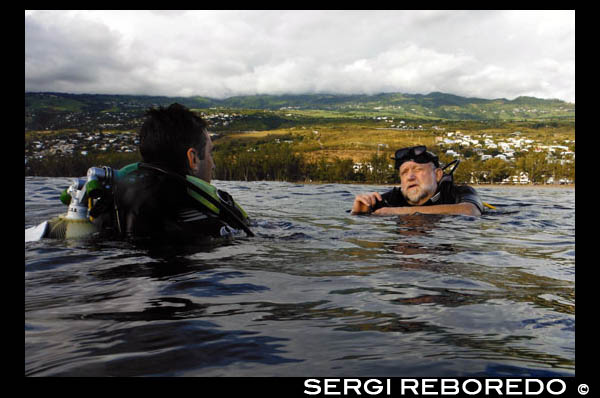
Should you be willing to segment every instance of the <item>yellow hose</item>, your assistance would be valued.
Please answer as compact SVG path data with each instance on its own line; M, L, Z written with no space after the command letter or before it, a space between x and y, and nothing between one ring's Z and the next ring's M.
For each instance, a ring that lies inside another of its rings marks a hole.
M91 210L92 206L92 198L90 198L92 197L88 198L88 211ZM89 216L89 220L92 221L93 221L93 217Z
M496 210L496 207L493 206L485 202L482 202L484 206L490 209Z

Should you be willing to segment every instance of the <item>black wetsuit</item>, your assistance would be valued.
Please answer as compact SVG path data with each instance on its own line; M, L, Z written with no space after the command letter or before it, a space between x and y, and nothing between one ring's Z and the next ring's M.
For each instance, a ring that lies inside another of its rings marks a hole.
M185 242L202 238L215 238L229 236L235 231L217 215L202 206L188 194L186 185L168 175L152 170L139 168L118 181L113 190L112 211L105 211L95 222L101 225L105 232L109 231L124 238L147 238L170 242Z
M478 209L483 214L483 204L477 193L472 187L465 185L455 185L452 181L449 180L440 182L436 194L421 206L464 203L466 202L474 204ZM383 207L398 207L411 206L404 197L399 187L396 187L381 195L384 201L379 201L373 209L374 210Z

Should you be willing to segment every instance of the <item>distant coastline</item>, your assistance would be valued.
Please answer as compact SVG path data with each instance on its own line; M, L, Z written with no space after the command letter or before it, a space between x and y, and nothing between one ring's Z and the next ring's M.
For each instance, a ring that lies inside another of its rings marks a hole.
M546 188L575 188L575 184L465 184L477 188L484 188L488 187L493 188L500 188L504 187L517 188L529 189Z
M553 188L570 189L574 189L576 184L479 184L461 183L457 183L457 185L467 185L476 188L509 188L532 189L542 188L545 189ZM400 185L399 183L393 184L382 184L362 182L334 182L312 181L296 181L298 182L289 181L290 183L299 184L315 185L320 184L335 184L362 185L385 186L395 187Z

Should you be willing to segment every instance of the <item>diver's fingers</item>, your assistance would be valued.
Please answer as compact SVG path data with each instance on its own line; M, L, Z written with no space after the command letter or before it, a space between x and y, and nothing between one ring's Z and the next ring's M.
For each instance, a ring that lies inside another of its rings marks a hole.
M363 196L365 195L357 195L353 204L352 211L352 213L357 214L368 212L371 207L369 200L368 199L370 198Z
M370 194L363 194L361 195L357 195L356 200L366 205L367 206L372 206L374 203L374 201Z
M383 200L381 195L379 193L375 192L371 192L364 195L367 199L368 197L368 205L373 206L379 201Z

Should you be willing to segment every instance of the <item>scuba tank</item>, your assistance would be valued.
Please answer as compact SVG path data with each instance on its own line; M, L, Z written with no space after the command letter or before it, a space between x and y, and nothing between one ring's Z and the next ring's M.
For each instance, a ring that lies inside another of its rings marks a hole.
M202 210L216 215L232 227L244 230L248 236L254 236L248 225L248 217L246 213L233 199L229 194L198 178L189 175L185 177L175 173L167 171L153 165L142 163L134 163L117 170L106 166L92 167L88 170L86 178L76 178L70 186L61 193L60 198L61 202L68 206L67 213L56 217L48 222L43 228L43 237L62 239L68 239L85 238L101 230L93 221L95 217L108 211L114 211L117 232L122 233L120 222L118 202L115 197L116 183L138 169L146 169L165 174L169 177L175 179L186 186L188 195L195 199L195 203Z
M114 173L112 169L108 167L92 167L88 170L86 178L75 178L70 186L61 193L60 198L61 202L68 206L66 214L60 215L52 219L48 223L48 228L44 237L60 239L74 239L87 237L99 231L98 227L92 223L93 218L89 215L90 211L103 194L103 190L110 189Z

